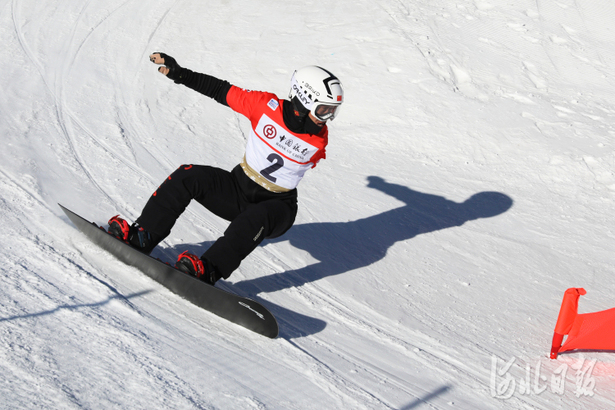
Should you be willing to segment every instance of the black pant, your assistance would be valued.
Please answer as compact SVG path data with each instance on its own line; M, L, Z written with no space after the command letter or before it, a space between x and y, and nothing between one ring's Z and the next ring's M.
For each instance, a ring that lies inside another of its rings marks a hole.
M214 265L216 270L226 279L254 249L266 238L274 238L283 234L293 225L297 212L297 189L282 193L270 192L250 179L239 165L230 172L210 166L182 165L168 177L147 202L137 223L147 231L156 235L161 241L170 234L172 227L193 198L214 214L231 222L224 234L202 256Z

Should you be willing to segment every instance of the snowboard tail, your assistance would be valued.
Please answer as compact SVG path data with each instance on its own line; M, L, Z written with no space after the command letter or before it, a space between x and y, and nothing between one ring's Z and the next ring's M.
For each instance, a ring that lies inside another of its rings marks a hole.
M74 225L94 243L108 252L127 265L135 267L176 294L196 305L214 314L264 336L271 338L277 337L279 329L276 319L266 308L256 301L228 292L205 283L159 260L144 254L106 232L104 229L78 215L59 204L61 208Z

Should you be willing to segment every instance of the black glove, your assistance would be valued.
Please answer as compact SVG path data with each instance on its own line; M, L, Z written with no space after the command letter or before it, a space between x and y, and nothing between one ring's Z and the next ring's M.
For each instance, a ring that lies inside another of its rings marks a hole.
M162 59L164 59L164 64L169 70L166 76L170 79L177 83L178 83L181 78L181 72L182 68L173 57L161 52L156 52L153 54L159 54ZM155 58L150 58L151 61L155 63Z

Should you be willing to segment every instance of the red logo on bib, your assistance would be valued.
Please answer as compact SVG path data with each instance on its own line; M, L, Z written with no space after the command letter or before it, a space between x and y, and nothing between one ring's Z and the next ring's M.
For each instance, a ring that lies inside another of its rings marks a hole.
M266 138L271 139L275 138L277 134L276 128L272 125L267 125L263 127L263 133Z

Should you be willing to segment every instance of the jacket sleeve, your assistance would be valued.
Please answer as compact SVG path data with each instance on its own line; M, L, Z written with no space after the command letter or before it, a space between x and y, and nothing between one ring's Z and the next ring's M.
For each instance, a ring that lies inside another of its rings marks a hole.
M228 81L222 80L209 75L195 72L186 68L180 67L171 79L177 84L181 84L213 99L219 103L228 106L226 97L232 86Z

